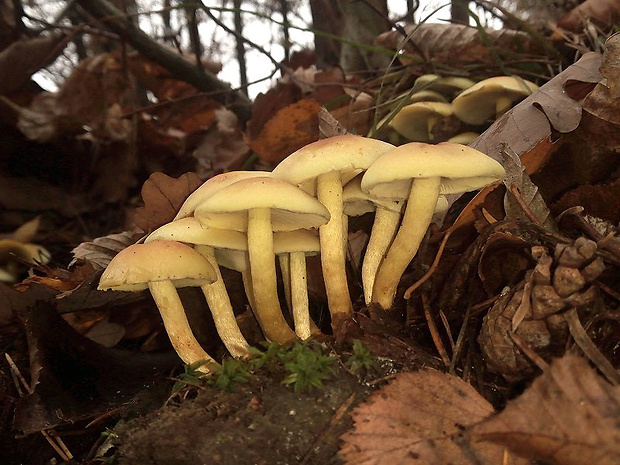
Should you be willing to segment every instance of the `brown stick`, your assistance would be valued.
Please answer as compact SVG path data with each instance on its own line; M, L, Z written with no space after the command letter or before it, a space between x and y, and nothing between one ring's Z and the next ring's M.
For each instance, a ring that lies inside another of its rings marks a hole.
M98 20L109 30L116 34L147 58L167 69L177 78L195 86L198 90L211 93L212 97L235 112L241 121L246 121L250 118L251 103L247 97L241 93L233 90L228 84L220 80L214 75L206 71L202 71L184 58L173 51L159 44L125 18L123 13L105 0L77 0L77 4L83 8L89 15Z

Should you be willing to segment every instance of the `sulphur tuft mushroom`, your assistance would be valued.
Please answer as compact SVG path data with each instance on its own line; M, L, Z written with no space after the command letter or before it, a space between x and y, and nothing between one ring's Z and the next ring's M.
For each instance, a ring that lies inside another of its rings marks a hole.
M187 217L167 224L154 231L145 239L145 244L157 240L173 240L194 245L195 250L205 257L213 268L217 278L213 283L206 283L200 286L206 299L218 333L227 349L233 357L246 357L250 355L248 343L242 334L235 318L234 312L215 256L215 248L220 248L236 250L247 250L247 239L244 233L234 231L209 228L205 227L194 217Z
M330 217L329 222L319 227L322 268L334 333L339 334L353 312L348 286L346 271L346 216L343 212L342 190L344 184L364 170L381 155L389 150L393 149L393 145L379 140L350 135L340 135L315 142L305 146L290 155L277 165L272 173L272 177L285 180L317 196L318 200L328 209Z
M368 169L362 179L361 186L363 190L376 197L407 201L400 227L377 273L373 289L372 302L376 302L385 310L389 309L392 305L400 278L415 255L435 212L439 195L461 193L478 189L501 179L505 176L504 168L496 161L481 152L466 146L446 142L435 145L414 142L400 146L388 152L376 160Z
M503 114L517 102L530 95L538 89L537 84L515 76L501 76L490 78L480 81L457 96L452 103L455 115L462 121L471 125L480 125L491 119L495 119Z
M375 197L363 191L361 187L362 173L346 184L343 191L344 211L349 216L357 216L374 211L375 216L362 264L362 280L365 305L369 305L372 300L372 294L377 271L398 230L400 224L401 214L405 199L381 198ZM434 212L444 212L448 207L448 203L444 195L439 195Z
M199 286L214 282L217 277L215 271L206 258L187 245L173 241L154 241L147 244L134 244L122 250L110 262L102 275L98 286L98 290L135 291L149 289L161 315L165 328L173 347L181 359L188 365L206 362L197 369L206 373L212 372L210 366L217 365L216 361L203 349L194 337L176 288L191 286Z
M202 202L193 214L205 225L218 228L223 224L234 224L234 229L247 232L249 257L255 306L254 310L258 321L267 339L279 343L286 343L296 339L296 335L287 324L282 313L278 299L273 236L274 231L287 231L316 228L329 221L329 213L325 207L313 197L290 183L269 177L258 177L239 181L217 192Z
M387 125L409 141L427 142L435 140L433 132L434 127L443 119L450 117L453 113L452 105L450 103L436 102L418 102L404 106Z

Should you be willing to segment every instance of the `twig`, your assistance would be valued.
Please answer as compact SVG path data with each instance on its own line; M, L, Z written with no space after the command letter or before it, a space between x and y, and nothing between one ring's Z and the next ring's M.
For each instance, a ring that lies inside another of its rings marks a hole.
M412 293L431 277L434 272L437 268L447 242L453 230L454 229L450 228L446 232L438 250L437 254L431 266L425 275L407 289L404 294L404 299L409 299Z
M247 97L240 92L236 92L228 85L209 72L202 72L191 63L176 53L159 44L125 18L122 12L105 0L77 0L77 4L81 6L86 12L99 21L109 30L117 34L130 45L149 59L169 70L174 76L195 86L198 90L207 92L214 91L222 91L213 95L213 98L224 105L230 106L231 110L235 112L241 121L248 121L251 111L251 103Z
M520 208L530 221L542 227L542 224L539 219L532 211L528 205L527 205L522 197L520 192L517 186L512 183L506 186L508 191L510 192Z
M541 371L545 371L547 369L548 365L523 339L515 333L509 330L508 334L511 339L522 353L534 363Z
M424 313L433 341L438 352L443 362L446 367L450 367L450 360L444 346L436 326L432 317L430 313L430 310L427 293L422 293L422 300Z
M576 343L583 352L596 366L599 370L613 385L620 385L620 376L608 359L602 354L587 334L580 321L576 308L570 308L564 315L569 327L569 330Z

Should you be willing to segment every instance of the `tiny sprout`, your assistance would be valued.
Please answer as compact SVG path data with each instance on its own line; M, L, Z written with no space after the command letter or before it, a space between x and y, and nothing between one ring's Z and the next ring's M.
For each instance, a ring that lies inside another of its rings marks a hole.
M246 363L237 359L227 358L222 361L221 366L214 368L213 373L208 378L207 382L212 385L224 391L231 391L233 388L235 383L240 383L247 382L250 377L250 373L249 368Z
M184 372L179 375L176 379L172 389L172 393L173 395L190 386L198 388L202 388L202 384L200 380L201 377L205 376L204 370L203 372L200 368L210 363L206 360L192 363L184 366Z
M353 374L360 374L363 370L367 372L375 368L376 367L376 363L372 356L371 352L366 348L360 340L355 339L353 343L353 352L347 361L347 365Z
M286 385L293 385L295 392L302 392L317 388L322 386L322 382L334 373L333 357L321 353L320 349L313 349L297 342L294 347L288 352L281 352L280 357L288 374L282 382Z

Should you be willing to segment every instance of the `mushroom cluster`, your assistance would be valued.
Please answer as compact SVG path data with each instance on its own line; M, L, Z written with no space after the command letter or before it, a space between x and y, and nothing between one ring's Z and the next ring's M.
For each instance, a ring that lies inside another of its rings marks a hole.
M266 339L283 344L299 339L306 339L320 332L310 317L306 279L306 255L320 254L333 332L340 335L353 315L346 270L348 217L374 211L375 218L362 267L364 297L367 304L375 303L388 310L392 305L400 278L415 255L435 212L448 208L444 195L474 190L500 179L506 174L501 165L477 150L452 143L410 143L397 147L382 141L351 135L340 135L309 144L287 157L271 172L231 172L210 178L187 198L173 221L150 233L142 243L135 244L120 252L110 263L101 278L99 288L131 291L149 289L159 309L172 345L185 363L208 362L200 368L207 373L216 362L202 348L193 335L176 288L187 286L201 287L222 342L233 357L249 356L249 346L238 325L220 271L221 266L241 272L248 301ZM285 297L292 318L288 318L281 309L276 266L279 262Z
M501 76L485 79L476 83L470 79L459 77L445 77L429 74L417 78L404 106L397 112L386 117L380 125L379 137L399 145L399 141L418 142L438 142L442 140L466 145L472 142L488 122L496 119L517 103L538 89L536 84L516 76Z

